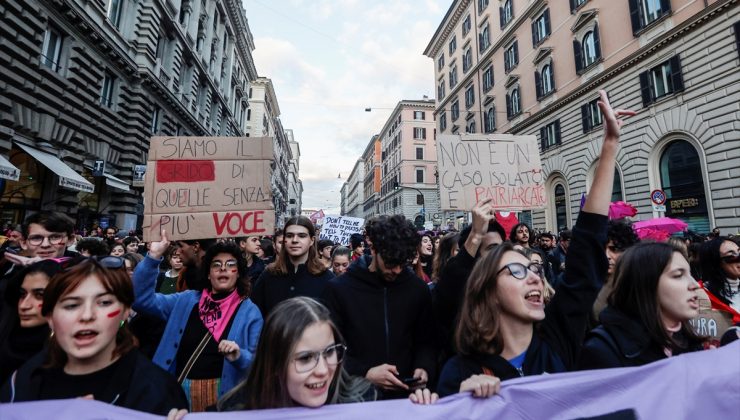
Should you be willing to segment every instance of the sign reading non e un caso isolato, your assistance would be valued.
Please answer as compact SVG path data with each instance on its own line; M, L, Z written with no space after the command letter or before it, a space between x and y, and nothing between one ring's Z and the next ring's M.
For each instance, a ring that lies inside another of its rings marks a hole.
M170 240L199 239L267 234L273 231L275 218L270 185L271 163L273 159L272 138L236 137L152 137L147 164L144 195L145 209L143 228L145 241L160 240L161 230L166 230Z
M531 135L526 136L470 134L472 135L437 135L437 153L441 209L470 211L478 202L489 199L494 209L514 211L544 208L546 206L545 181L539 154L539 147L535 136Z

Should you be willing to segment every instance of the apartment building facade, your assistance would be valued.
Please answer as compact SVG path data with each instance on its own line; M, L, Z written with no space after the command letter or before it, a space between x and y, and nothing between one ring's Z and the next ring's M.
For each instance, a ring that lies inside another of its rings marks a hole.
M369 142L361 158L364 164L365 177L363 182L364 190L363 218L368 219L379 214L379 203L378 196L380 192L381 184L381 159L382 145L379 135L374 135Z
M365 169L364 159L360 158L355 163L346 182L346 211L341 214L343 215L360 218L363 217L363 207L365 199L364 195Z
M55 210L71 215L80 228L94 224L134 230L143 214L141 168L146 162L150 136L159 135L244 136L246 132L247 88L257 74L252 55L254 44L241 2L234 0L156 0L144 2L129 0L43 2L36 0L5 0L0 8L0 65L3 69L0 81L0 223L19 223L30 213L41 210Z
M257 137L269 136L273 138L274 165L271 180L274 207L276 212L276 226L282 226L288 213L289 195L289 169L291 158L291 148L280 118L281 113L272 80L266 77L257 77L250 85L247 93L249 106L246 112L246 126L248 136Z
M588 193L599 155L603 124L596 102L599 88L607 91L614 107L635 110L639 115L630 118L623 131L612 198L636 205L640 220L666 215L687 221L691 230L705 233L715 226L732 233L740 229L740 209L736 204L740 195L740 148L738 124L740 97L740 77L738 57L740 9L736 0L695 1L689 0L572 0L566 1L524 0L455 0L423 53L434 60L437 99L435 115L440 133L507 133L536 135L540 143L549 207L520 215L531 220L536 228L557 231L573 226L582 196ZM650 195L653 190L663 190L667 197L664 210L651 204Z
M417 227L441 225L443 217L440 211L439 193L437 183L436 133L434 115L435 100L402 100L395 107L379 134L381 145L381 182L379 200L379 214L401 214L415 223Z
M290 217L297 216L302 214L302 200L303 186L299 176L300 164L300 148L299 143L295 141L294 134L292 129L286 129L285 133L291 152L289 164L288 179L288 209L286 217Z

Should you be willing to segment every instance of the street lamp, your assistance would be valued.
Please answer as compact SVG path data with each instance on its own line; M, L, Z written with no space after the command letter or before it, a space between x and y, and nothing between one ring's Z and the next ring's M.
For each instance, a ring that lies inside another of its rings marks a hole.
M418 189L414 187L404 186L400 186L398 182L394 180L393 187L394 190L398 190L402 188L407 188L412 189L418 192L421 197L422 201L421 202L422 209L421 210L423 221L426 222L425 201L425 197L423 193Z

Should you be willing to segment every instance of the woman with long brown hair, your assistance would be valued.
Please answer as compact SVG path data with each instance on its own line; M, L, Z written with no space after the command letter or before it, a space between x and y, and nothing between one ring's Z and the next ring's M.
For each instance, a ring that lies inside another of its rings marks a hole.
M500 381L522 376L561 372L574 369L585 334L591 309L606 274L607 264L605 253L607 217L612 190L615 162L619 146L620 117L634 115L633 111L613 110L605 91L600 91L601 98L598 104L604 117L604 134L599 163L591 190L575 225L572 243L569 248L565 277L549 304L545 305L545 284L542 278L542 267L516 251L512 243L506 241L478 261L468 281L455 339L458 353L445 364L439 380L438 391L441 396L459 392L471 392L476 396L489 396L497 391Z
M61 273L54 276L45 290L41 310L52 332L48 352L39 353L20 368L0 392L2 402L14 402L85 397L132 409L163 415L172 407L183 408L188 406L181 388L172 377L149 361L135 349L136 341L126 325L134 299L132 284L123 267L123 259L116 257L105 257L98 260L88 259Z
M316 245L315 228L310 219L304 216L298 216L290 219L286 222L283 233L284 241L275 262L269 264L257 280L252 295L252 299L262 312L263 316L267 317L275 306L281 302L292 297L303 296L315 298L320 297L328 281L334 276L319 259Z

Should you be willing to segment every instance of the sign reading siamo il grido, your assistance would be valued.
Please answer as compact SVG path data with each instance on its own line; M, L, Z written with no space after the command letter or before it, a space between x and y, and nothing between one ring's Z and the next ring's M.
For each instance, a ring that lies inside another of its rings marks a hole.
M272 139L267 137L152 137L146 171L144 198L145 205L144 228L145 241L158 240L162 229L166 230L170 239L197 239L267 234L273 231L275 218L270 187L271 163L273 159Z

